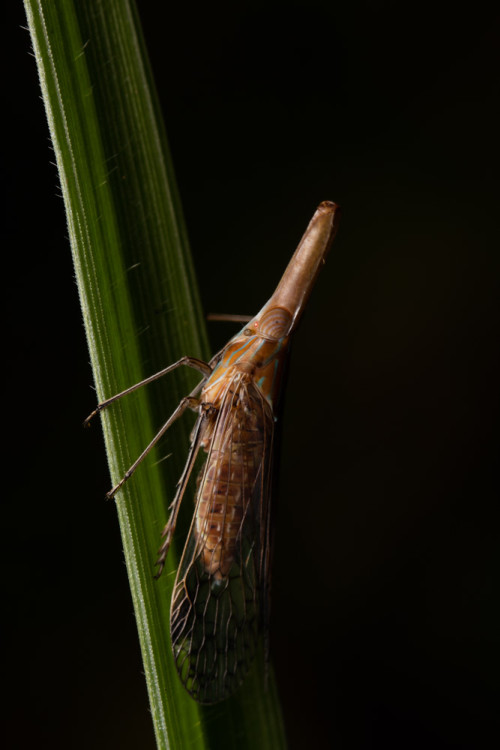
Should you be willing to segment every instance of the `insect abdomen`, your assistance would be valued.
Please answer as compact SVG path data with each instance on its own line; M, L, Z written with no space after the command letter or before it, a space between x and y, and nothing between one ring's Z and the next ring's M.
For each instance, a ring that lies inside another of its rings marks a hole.
M241 544L240 533L243 521L249 505L261 463L263 447L262 429L257 424L258 413L252 412L239 403L235 407L235 429L229 437L222 436L221 445L213 445L202 474L199 490L200 496L195 525L197 538L202 562L207 573L217 579L226 578L234 562L241 563Z

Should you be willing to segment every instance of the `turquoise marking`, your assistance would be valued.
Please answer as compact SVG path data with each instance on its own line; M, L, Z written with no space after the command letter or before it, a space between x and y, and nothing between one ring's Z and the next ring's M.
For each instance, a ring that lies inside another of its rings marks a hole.
M214 375L220 367L220 362L213 372L206 385L210 384L210 386L216 385L220 381L221 381L225 376L223 371L217 378L213 379Z
M271 363L274 358L276 358L280 351L282 347L283 341L283 339L280 339L277 343L276 347L272 353L270 355L267 360L266 360L262 363L262 367L265 367Z
M236 355L242 355L239 353L241 353L247 349L252 342L252 340L256 337L250 337L249 340L244 343L240 348L233 352L231 356L229 358L226 363L226 366L228 366L233 362L231 362Z
M264 339L262 339L259 345L256 350L255 354L257 354L263 345L264 343Z
M280 360L276 359L274 367L273 378L271 386L270 393L273 394L275 390L276 384L277 372L278 374L279 361Z
M224 380L227 374L227 368L236 364L255 343L256 339L261 338L260 342L253 353L248 359L251 361L257 358L259 352L266 342L264 338L254 335L246 341L227 358L223 357L215 368L207 382L207 385L213 386ZM277 356L282 348L284 339L280 339L276 344L275 348L266 360L260 364L261 368L267 367L274 359L275 363L273 377L270 394L274 394L274 391L279 363ZM267 376L262 376L255 384L262 390ZM272 407L272 395L268 395L267 398ZM220 375L216 374L220 369Z

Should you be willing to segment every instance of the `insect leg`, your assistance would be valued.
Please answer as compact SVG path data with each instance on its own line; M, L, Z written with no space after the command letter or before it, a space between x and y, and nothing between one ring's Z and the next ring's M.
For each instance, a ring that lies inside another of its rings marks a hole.
M226 322L247 323L251 321L254 316L243 315L237 314L225 314L211 313L206 316L207 321L218 322Z
M106 498L111 499L117 493L134 472L136 469L173 423L176 419L180 417L187 408L196 409L199 405L199 401L191 395L183 398L176 409L136 460L126 472L120 482L116 485L107 493Z
M162 377L180 366L188 366L199 371L205 378L209 377L212 372L211 366L200 360L189 356L185 356L171 365L115 395L100 403L96 408L84 421L84 426L88 426L93 417L119 399L133 392L141 387L150 383Z
M206 416L202 415L198 420L195 427L192 443L192 447L182 474L179 480L175 497L170 506L170 514L169 519L163 530L161 535L164 540L158 552L158 558L156 562L158 570L154 578L158 578L161 575L173 534L175 530L176 524L181 502L201 445L201 438L206 422Z

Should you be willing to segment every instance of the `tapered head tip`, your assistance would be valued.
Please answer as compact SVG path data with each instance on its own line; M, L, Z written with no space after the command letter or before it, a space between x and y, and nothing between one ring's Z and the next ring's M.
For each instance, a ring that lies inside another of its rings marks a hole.
M336 224L338 220L340 213L340 209L339 205L332 201L322 201L319 205L316 211L316 215L323 215L332 214L334 218L334 223Z

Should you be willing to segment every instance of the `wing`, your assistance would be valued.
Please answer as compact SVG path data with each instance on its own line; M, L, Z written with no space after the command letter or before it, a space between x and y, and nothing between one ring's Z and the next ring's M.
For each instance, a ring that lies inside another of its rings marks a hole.
M241 683L251 665L260 631L267 626L270 552L270 494L274 422L269 405L252 381L238 374L228 382L207 450L207 459L199 477L195 512L175 583L171 611L171 638L178 672L189 693L200 703L215 703L228 697Z

